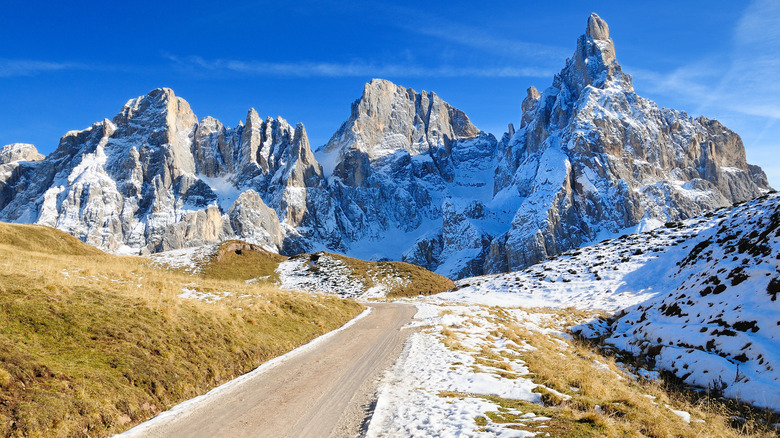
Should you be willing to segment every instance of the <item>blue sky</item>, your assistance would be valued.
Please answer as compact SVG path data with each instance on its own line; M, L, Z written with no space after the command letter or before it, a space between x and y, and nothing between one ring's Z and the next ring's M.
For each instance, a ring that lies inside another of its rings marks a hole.
M592 2L574 1L520 2L467 2L463 1L377 2L280 1L234 2L43 2L33 1L4 4L0 29L0 145L15 142L33 142L43 154L53 151L63 133L115 115L126 101L157 87L168 86L190 103L198 117L211 115L234 127L252 106L262 115L281 116L293 123L304 122L314 148L326 142L349 114L350 103L361 95L363 83L377 76L417 90L433 90L445 100L466 112L477 127L500 136L508 123L520 120L520 104L530 84L544 90L574 50L577 36L583 33L588 13L597 12L608 22L620 64L633 76L636 92L665 106L718 119L742 136L751 163L763 166L775 188L780 186L780 33L780 2L769 0L719 2L715 1Z

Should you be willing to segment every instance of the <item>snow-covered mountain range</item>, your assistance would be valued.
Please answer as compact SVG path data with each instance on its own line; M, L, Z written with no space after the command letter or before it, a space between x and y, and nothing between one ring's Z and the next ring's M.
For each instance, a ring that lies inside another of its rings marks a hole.
M91 244L110 251L130 253L155 252L239 238L287 254L326 249L359 258L405 260L453 278L518 269L606 235L648 228L756 197L770 188L761 169L747 164L741 138L716 121L662 108L634 93L630 77L622 72L606 23L593 13L572 57L544 93L529 88L518 130L511 126L501 140L478 130L463 112L449 105L433 92L418 92L378 79L366 84L362 96L352 104L350 116L327 143L313 152L302 124L293 127L281 118L262 120L253 108L244 122L231 129L212 117L197 119L187 102L164 87L129 101L112 120L105 119L82 131L67 132L54 152L42 159L32 145L8 145L0 151L0 221L46 224L64 230Z

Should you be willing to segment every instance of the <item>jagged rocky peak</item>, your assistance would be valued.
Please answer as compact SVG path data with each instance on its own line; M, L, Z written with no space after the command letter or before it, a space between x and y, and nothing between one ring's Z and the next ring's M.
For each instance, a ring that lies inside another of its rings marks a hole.
M381 79L374 79L364 86L362 96L352 104L350 117L318 152L331 156L326 161L345 164L336 170L338 174L345 181L359 185L366 175L365 168L369 163L393 156L402 150L412 156L429 153L431 149L449 145L453 141L475 137L481 133L463 112L449 105L433 92L418 92Z
M607 23L593 12L588 18L586 32L578 38L576 51L573 57L567 61L567 67L561 72L560 80L574 92L578 92L588 85L593 85L599 87L612 80L619 80L625 83L621 86L631 88L631 77L623 74L621 69L617 62L614 42L609 36L609 29Z
M536 102L541 98L541 94L533 85L527 89L527 94L521 105L522 114L521 127L522 129L530 121L532 116L530 111L533 107ZM513 124L509 132L510 137L514 135L515 132Z
M591 38L597 40L610 40L609 33L609 29L607 23L602 19L595 13L591 13L588 19L587 24L586 35Z
M753 198L770 189L760 168L746 164L744 147L739 136L716 121L702 117L694 119L684 112L660 108L653 102L636 95L629 75L622 73L607 24L595 13L588 18L585 34L577 38L577 50L542 95L530 88L524 101L521 128L508 140L504 157L496 169L494 192L497 197L516 196L523 200L513 219L511 229L493 241L485 265L487 273L519 269L604 235L652 227L660 223L692 217L704 211Z
M249 111L246 122L235 128L226 127L216 119L207 116L199 122L188 103L168 88L160 88L128 101L112 120L105 119L84 130L65 133L54 153L36 165L9 164L0 181L0 220L46 224L68 232L91 244L112 251L156 251L203 244L238 237L279 250L289 235L298 235L294 228L301 225L307 215L308 185L316 186L322 172L312 153L303 124L293 128L283 118L262 120L254 109ZM5 149L9 159L34 158L34 149L20 152L24 148L10 147Z
M120 112L112 120L117 127L127 129L128 134L134 133L138 130L159 128L165 126L172 128L176 131L184 131L193 129L199 122L186 100L176 96L170 88L159 88L151 91L146 95L131 99L125 104Z
M0 165L7 164L19 161L40 161L44 159L44 155L39 153L34 145L23 143L14 143L3 146L0 150Z

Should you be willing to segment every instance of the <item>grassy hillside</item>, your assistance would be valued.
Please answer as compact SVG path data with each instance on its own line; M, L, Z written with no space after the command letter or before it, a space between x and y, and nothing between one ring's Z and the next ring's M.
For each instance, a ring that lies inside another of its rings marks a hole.
M275 270L281 262L288 258L268 251L258 246L237 240L230 240L220 244L216 253L201 268L202 275L206 278L225 280L247 280L263 278L272 283L279 279Z
M199 394L343 324L362 310L359 304L339 298L284 292L268 285L247 284L243 281L219 279L222 274L207 278L152 268L144 258L109 256L61 232L43 227L0 224L0 436L105 436L124 430L179 402Z
M412 264L401 262L379 262L365 261L326 252L320 252L312 254L304 254L293 257L282 264L280 278L281 283L284 288L334 293L344 296L389 297L404 297L435 294L454 288L455 284L449 279Z
M380 297L406 297L435 294L455 288L454 281L412 264L401 262L371 262L326 252L298 255L288 258L265 250L261 247L238 240L231 240L219 244L170 251L153 255L154 263L158 266L199 276L205 279L238 280L261 284L279 285L286 290L301 290L318 293L330 293L345 297L375 298Z
M386 279L400 279L401 281L388 285L387 297L405 297L434 294L449 290L455 287L454 281L427 270L419 266L403 262L375 262L365 261L335 254L325 253L329 256L340 260L352 269L353 278L361 278L369 288L388 281Z

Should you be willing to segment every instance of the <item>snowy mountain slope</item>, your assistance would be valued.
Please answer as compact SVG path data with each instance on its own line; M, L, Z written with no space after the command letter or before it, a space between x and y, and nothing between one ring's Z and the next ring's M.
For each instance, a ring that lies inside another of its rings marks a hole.
M512 125L499 144L480 134L461 116L432 93L417 93L379 79L367 84L362 97L353 104L350 118L316 155L332 169L328 184L340 204L332 213L342 231L343 252L361 258L381 257L380 245L392 260L404 246L402 259L456 279L479 273L513 271L606 235L647 230L665 222L696 216L704 211L753 198L770 189L762 170L747 163L740 138L716 121L703 118L694 119L682 112L658 108L656 104L635 94L630 77L621 71L607 24L593 13L573 55L543 94L531 88L522 106L523 116L517 132ZM441 127L441 120L457 121Z
M292 126L280 117L262 119L253 108L244 122L231 129L212 117L198 119L187 102L164 87L129 101L114 118L65 135L54 152L42 160L28 146L10 145L0 150L0 221L47 224L105 250L135 254L199 246L237 238L289 255L326 250L362 259L407 261L452 278L515 270L610 234L649 229L661 223L695 216L706 210L750 199L769 189L763 171L747 163L741 139L716 121L661 108L634 93L630 76L622 73L606 23L593 13L572 57L544 93L529 88L518 130L511 127L500 141L476 128L465 115L432 92L417 92L377 78L365 85L362 96L352 104L350 115L327 144L312 152L303 124Z
M497 162L496 141L493 136L479 131L463 112L449 105L433 92L418 92L376 78L366 85L362 96L353 104L350 117L324 146L318 149L317 156L330 173L328 184L332 194L329 216L336 219L331 226L322 227L331 235L339 235L343 251L348 255L366 259L375 257L405 260L452 277L476 273L467 263L451 263L443 267L443 262L459 251L469 251L469 261L485 252L490 230L474 224L472 233L465 238L454 238L445 230L453 217L464 214L460 206L474 201L483 211L492 197L492 174ZM509 223L508 215L497 216L493 219ZM386 237L393 234L394 246ZM385 247L383 252L376 251L377 246Z
M717 225L698 232L695 245L686 256L678 261L674 278L677 284L652 300L631 308L610 327L606 342L634 354L652 357L658 368L671 371L691 385L721 389L726 397L742 399L760 407L777 408L780 404L780 303L780 197L775 195L764 201L752 202L733 209Z
M719 209L700 217L672 223L649 232L624 236L568 252L521 271L459 280L459 290L436 295L445 300L496 305L535 307L573 307L618 312L619 317L609 328L600 323L575 329L584 335L607 335L606 342L637 355L647 356L654 360L658 368L674 372L688 384L722 389L726 396L741 399L762 407L780 406L780 358L776 350L780 337L780 303L777 299L780 281L780 194L770 194L738 206Z
M108 250L124 252L156 251L215 243L240 234L243 238L279 250L296 238L295 228L305 220L307 185L322 172L312 155L302 124L294 128L281 118L261 120L255 110L249 110L246 123L234 129L226 128L213 118L205 118L199 122L187 103L168 89L159 89L129 101L111 121L106 119L83 131L71 131L62 138L57 149L43 160L23 166L1 188L0 219L13 222L34 222L62 229L91 244Z
M578 37L576 51L548 89L541 93L531 87L523 104L524 111L520 127L508 140L507 151L496 170L495 194L524 198L507 232L493 241L485 265L485 272L516 270L597 238L598 234L622 232L643 223L676 220L696 216L704 211L757 197L769 188L765 175L756 167L747 164L740 137L716 121L702 117L694 119L683 112L660 108L653 102L636 95L629 75L623 73L606 23L595 14L590 15L585 35Z

